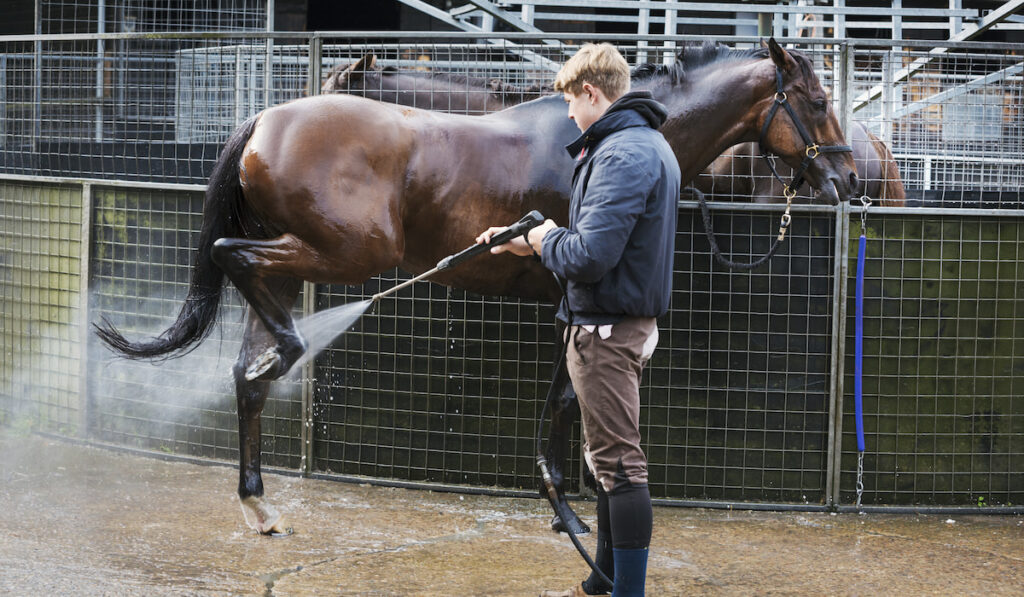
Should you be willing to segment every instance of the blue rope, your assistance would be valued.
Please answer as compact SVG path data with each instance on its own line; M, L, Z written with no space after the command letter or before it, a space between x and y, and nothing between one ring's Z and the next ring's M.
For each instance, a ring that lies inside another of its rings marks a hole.
M854 375L855 415L858 451L863 453L865 449L862 396L863 350L863 310L864 288L864 277L866 250L866 237L862 229L859 241L856 277L855 315L855 352Z

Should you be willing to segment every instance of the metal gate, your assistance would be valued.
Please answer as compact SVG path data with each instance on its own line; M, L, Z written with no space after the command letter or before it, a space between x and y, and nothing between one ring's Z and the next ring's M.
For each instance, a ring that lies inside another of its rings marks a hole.
M97 61L98 36L42 36L0 41L5 77L0 176L4 231L2 267L4 356L0 368L0 422L159 452L233 461L237 453L230 371L245 310L232 290L222 309L220 329L195 354L157 366L116 360L92 343L86 324L105 317L134 336L159 334L173 317L183 297L201 215L202 185L223 139L238 122L267 104L302 95L331 68L373 51L383 65L501 79L522 86L540 82L574 49L525 34L406 36L386 33L375 39L307 34L238 33L203 37L104 35L105 45L125 50ZM867 442L864 504L880 506L983 506L1005 512L1024 498L1024 319L1021 199L1021 72L1013 47L952 43L941 57L922 45L859 42L805 45L843 120L861 122L891 146L909 193L907 207L868 209L865 395ZM798 207L787 247L763 270L737 275L714 266L693 204L681 201L672 310L659 323L663 341L644 375L642 433L650 462L652 495L669 503L817 509L850 507L854 500L856 452L852 434L851 240L861 233L858 205ZM482 297L422 282L384 301L297 377L276 383L263 418L265 464L323 476L451 485L473 491L534 492L533 432L554 358L551 306ZM713 208L724 251L741 258L765 252L776 219L772 205L728 204ZM391 271L359 287L307 287L297 316L363 298L406 277ZM629 36L614 40L632 62L641 48L650 59L665 39ZM82 69L99 69L104 84L98 89ZM93 109L62 110L88 98ZM42 88L32 81L68 81Z

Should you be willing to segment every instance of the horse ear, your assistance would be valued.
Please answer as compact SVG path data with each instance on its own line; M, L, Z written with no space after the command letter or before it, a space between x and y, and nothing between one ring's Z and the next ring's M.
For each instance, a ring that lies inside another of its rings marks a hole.
M767 49L768 47L768 45L762 37L759 41L760 41L760 47L763 49Z
M373 54L366 54L347 69L349 80L355 80L363 77L365 73L374 69L376 65L376 56Z
M796 62L788 52L777 43L774 37L768 39L768 45L769 53L773 62L784 71L790 72L797 66Z

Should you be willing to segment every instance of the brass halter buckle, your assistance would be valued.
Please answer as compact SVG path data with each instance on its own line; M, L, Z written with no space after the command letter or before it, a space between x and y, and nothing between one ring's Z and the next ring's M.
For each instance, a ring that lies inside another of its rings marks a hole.
M810 159L816 159L820 155L819 148L819 144L808 145L805 149L805 155Z

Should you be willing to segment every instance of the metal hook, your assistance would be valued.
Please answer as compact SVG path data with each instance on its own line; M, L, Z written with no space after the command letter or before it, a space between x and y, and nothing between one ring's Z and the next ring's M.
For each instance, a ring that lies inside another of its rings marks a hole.
M868 225L866 224L868 208L872 205L871 199L867 195L863 195L859 198L862 207L861 214L862 234L864 234Z

